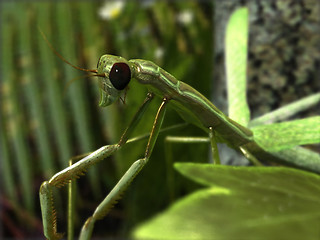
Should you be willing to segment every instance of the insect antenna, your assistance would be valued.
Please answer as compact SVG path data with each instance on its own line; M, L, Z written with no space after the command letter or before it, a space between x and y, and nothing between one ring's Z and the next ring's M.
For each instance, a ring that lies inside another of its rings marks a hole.
M74 68L78 70L89 72L97 73L97 69L86 69L78 67L74 65L68 61L60 54L56 50L51 44L48 40L44 33L43 32L38 25L38 29L40 33L48 45L55 54L63 61Z

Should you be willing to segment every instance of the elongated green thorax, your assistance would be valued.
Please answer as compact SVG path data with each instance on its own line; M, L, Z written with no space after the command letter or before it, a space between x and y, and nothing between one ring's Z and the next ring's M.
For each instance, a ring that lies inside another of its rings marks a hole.
M133 75L141 84L145 84L150 90L158 95L162 98L165 97L169 99L170 103L183 119L198 126L208 132L211 126L216 133L218 140L226 143L236 148L253 140L252 133L248 128L244 127L230 119L203 95L189 85L183 82L178 80L173 76L152 62L138 59L129 60L133 65L134 70Z

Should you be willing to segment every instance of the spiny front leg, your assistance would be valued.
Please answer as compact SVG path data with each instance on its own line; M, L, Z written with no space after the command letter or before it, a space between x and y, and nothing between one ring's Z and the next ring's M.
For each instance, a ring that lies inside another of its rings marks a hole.
M41 186L39 191L42 216L44 231L44 235L49 239L58 239L62 238L62 234L57 233L56 215L56 211L54 207L53 196L53 187L61 187L68 183L72 179L78 178L85 173L90 166L97 163L121 148L127 141L129 137L133 130L136 126L153 98L153 94L148 94L144 102L138 110L132 120L128 127L124 132L118 144L110 145L102 147L88 155L79 161L56 174L48 181L45 181Z
M56 174L48 181L43 182L40 188L39 192L41 208L43 224L44 234L47 239L60 239L64 235L57 232L57 226L56 211L54 207L53 196L53 187L62 187L71 180L75 178L79 178L90 166L102 160L108 156L112 154L121 147L117 144L102 147L76 163L63 170Z
M53 192L52 187L47 180L41 184L39 193L40 199L41 208L43 224L43 228L44 234L46 238L51 240L60 239L64 236L60 233L57 233L57 224L56 211L54 207L53 200Z
M95 221L101 219L107 215L107 214L116 202L121 196L135 177L149 160L160 131L164 117L166 108L165 107L168 100L164 99L157 113L150 135L147 145L144 158L138 160L134 162L123 176L116 185L107 196L99 205L96 209L93 215L89 218L88 218L81 231L80 238L82 240L87 240L91 238L92 233Z

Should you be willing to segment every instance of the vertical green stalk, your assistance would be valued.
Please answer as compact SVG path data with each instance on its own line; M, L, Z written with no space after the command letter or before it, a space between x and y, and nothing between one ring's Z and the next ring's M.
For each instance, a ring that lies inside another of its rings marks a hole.
M2 6L1 17L1 22L5 24L3 24L1 30L2 42L3 46L7 46L1 48L1 60L2 78L0 83L1 87L0 88L1 93L0 96L0 120L0 143L1 155L2 177L2 186L10 201L16 202L17 198L15 191L14 192L16 183L15 184L14 176L15 176L11 160L12 158L12 154L10 154L10 140L8 130L8 126L10 119L13 110L11 100L9 82L13 75L12 70L13 72L12 45L12 34L13 30L12 25L8 23L8 19L6 19L8 16L3 9L6 6Z
M51 150L48 133L46 124L47 122L44 116L44 111L46 107L41 97L42 90L39 80L35 74L38 69L35 65L35 60L34 58L32 44L35 28L32 28L35 22L33 5L25 7L21 4L17 11L20 13L19 34L20 34L19 41L19 47L22 54L21 60L22 64L22 73L24 77L26 97L30 108L32 123L31 130L34 131L36 144L40 155L39 159L44 176L47 178L51 177L56 171L53 160L53 154Z
M57 147L58 151L58 158L60 162L60 168L66 167L68 159L72 156L72 150L70 140L70 132L67 123L67 118L63 100L63 86L60 84L61 80L57 78L57 67L54 61L61 61L54 54L40 34L40 32L36 32L40 56L40 62L44 63L41 67L41 71L40 73L43 80L44 91L46 92L45 99L48 104L48 110L50 118L50 122L52 125L52 129ZM38 27L44 32L49 40L51 39L53 33L50 20L53 12L51 11L53 4L49 2L44 2L37 5L37 22L39 23Z
M71 180L68 185L68 223L68 227L67 234L68 240L73 240L74 238L74 230L75 208L76 186L75 180ZM70 167L73 163L73 161L71 160L69 160L69 165Z
M23 197L23 205L28 211L33 212L34 208L34 198L32 184L33 174L30 151L27 140L26 129L26 123L27 125L26 117L23 111L23 102L21 97L23 88L24 87L22 83L23 76L17 72L13 57L17 48L13 45L15 42L13 37L16 30L14 19L16 14L19 14L19 7L13 7L11 12L10 9L9 2L6 9L2 16L4 20L3 29L6 32L2 36L4 47L2 50L2 62L4 71L3 72L2 84L7 92L8 99L0 104L4 104L8 109L4 120L7 133L11 141L12 148L14 151L14 157L16 161L16 171L18 175L14 172L8 173L18 177ZM18 83L18 76L20 81Z
M91 131L90 120L90 114L88 114L88 98L85 94L85 87L84 82L79 81L70 87L67 93L70 104L71 116L73 116L73 124L76 131L76 138L81 147L81 152L89 152L93 150L93 141L94 139ZM77 66L77 57L76 48L77 42L75 41L76 37L75 26L73 22L73 15L75 8L74 2L59 2L55 4L56 9L55 16L58 22L57 29L59 45L61 45L61 51L63 55ZM99 184L97 171L96 167L92 167L88 172L91 185L95 194L98 194L99 190ZM79 71L66 64L63 64L64 75L65 81L71 80L79 74Z

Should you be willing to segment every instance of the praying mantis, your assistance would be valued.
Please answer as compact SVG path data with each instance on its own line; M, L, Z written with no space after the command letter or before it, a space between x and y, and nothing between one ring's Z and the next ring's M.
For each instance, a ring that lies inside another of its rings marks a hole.
M80 233L80 239L90 239L96 221L105 217L116 202L150 159L159 134L161 129L166 110L169 104L187 122L193 124L203 130L208 136L213 157L214 164L220 164L217 142L221 142L241 152L250 160L255 163L259 163L258 159L284 163L288 163L287 155L271 151L256 140L253 131L230 118L221 111L210 101L199 92L187 84L179 80L151 61L139 59L127 60L123 57L111 55L102 55L99 60L96 69L89 70L76 67L68 62L71 66L81 70L92 72L99 78L100 98L99 107L106 107L118 100L122 92L126 90L131 81L136 81L148 88L148 94L122 135L117 144L103 146L97 150L85 155L82 159L54 175L51 179L42 183L39 191L43 223L44 235L49 239L60 239L63 235L57 232L56 219L53 198L53 189L63 186L82 175L91 166L99 162L118 151L129 141L133 131L144 115L153 98L158 97L162 99L151 130L145 150L144 157L133 162L133 163L111 191L96 209L92 216L87 219Z
M98 62L97 69L88 71L94 72L99 78L99 85L101 94L99 106L105 107L113 103L119 98L120 94L128 85L130 81L134 79L148 88L149 92L143 103L134 116L129 125L124 132L118 143L111 145L104 146L93 152L79 161L54 175L50 180L43 183L40 188L40 197L44 229L45 236L49 239L57 239L62 236L56 232L56 227L52 195L52 189L66 184L71 180L76 178L83 174L90 166L99 162L122 148L127 142L131 134L135 127L142 118L152 100L156 96L163 98L156 115L145 151L144 157L135 161L104 200L100 204L96 209L92 216L88 218L82 229L80 239L86 239L90 238L95 221L104 217L123 193L131 182L142 169L150 158L165 116L166 109L169 103L179 113L184 120L193 124L201 128L207 133L210 140L214 163L219 165L220 161L217 146L217 142L223 142L227 144L231 147L239 150L250 159L267 159L277 161L281 161L281 157L265 150L254 139L252 131L229 118L200 93L187 84L178 80L173 76L152 62L138 59L128 60L118 56L108 55L102 55Z

